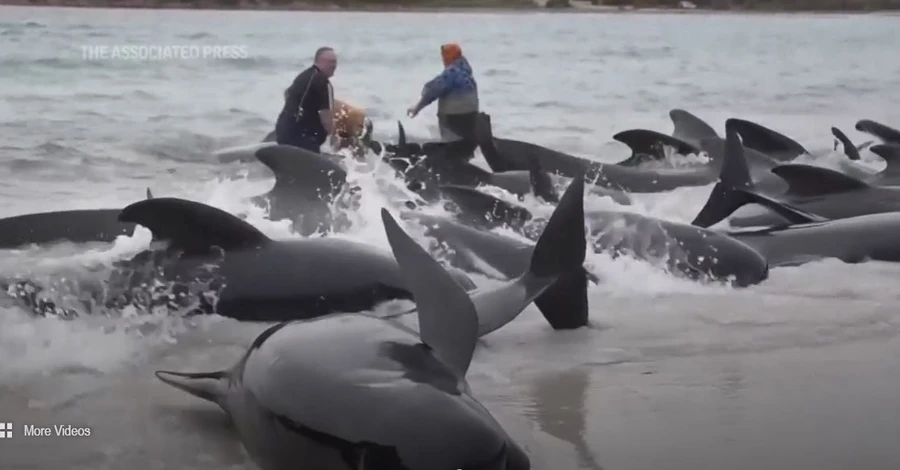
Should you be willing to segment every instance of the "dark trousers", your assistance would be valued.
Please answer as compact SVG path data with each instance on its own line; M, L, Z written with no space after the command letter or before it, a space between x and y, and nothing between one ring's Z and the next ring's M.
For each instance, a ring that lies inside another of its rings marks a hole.
M443 116L443 124L451 131L459 136L464 140L471 141L475 141L475 125L477 121L478 112L470 112L472 113L452 114L447 114Z
M291 133L285 132L276 134L276 143L280 145L290 145L305 149L315 153L320 153L320 148L323 142L318 138L298 133Z

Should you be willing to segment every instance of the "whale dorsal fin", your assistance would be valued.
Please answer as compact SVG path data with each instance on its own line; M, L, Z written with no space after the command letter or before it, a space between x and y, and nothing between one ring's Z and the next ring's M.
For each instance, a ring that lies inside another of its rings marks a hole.
M275 142L276 140L276 131L274 130L270 132L262 139L261 143L262 142Z
M150 188L148 187L146 190L146 199L153 199L154 197L152 192Z
M857 161L861 159L859 152L859 150L846 135L839 129L833 126L831 129L833 135L837 140L841 142L845 155L851 160Z
M642 157L662 160L666 158L663 148L658 148L660 144L674 148L678 154L683 155L697 154L701 151L695 143L687 142L681 138L667 135L656 131L643 129L631 129L614 134L613 139L628 146L632 152L632 156L617 164L623 166L636 166Z
M259 149L255 153L257 159L271 170L275 177L275 184L270 192L295 195L306 200L321 200L330 202L343 186L346 180L346 171L336 162L327 156L289 145L274 145Z
M473 356L478 335L479 321L475 306L465 291L444 268L411 238L403 230L387 210L382 208L382 217L387 237L407 287L412 294L417 307L420 335L422 342L431 348L438 358L457 373L460 378L465 377Z
M694 144L697 144L705 139L718 138L717 132L708 124L700 118L685 110L681 109L672 109L669 114L674 126L672 137Z
M870 147L870 151L886 161L886 167L879 173L883 175L900 175L900 144L880 144Z
M395 154L396 157L403 158L410 158L411 154L407 145L407 139L405 129L400 121L398 119L398 136L397 151Z
M726 126L730 126L741 136L743 146L747 148L752 149L779 160L788 161L808 152L802 145L789 137L755 122L737 118L726 119Z
M215 245L227 252L232 250L247 249L261 246L271 241L268 237L247 222L220 209L193 201L169 197L142 200L125 207L120 212L118 217L119 221L139 224L151 230L155 239L170 241L173 246L188 252L204 252Z
M775 167L771 171L787 182L789 187L784 195L791 196L817 196L871 188L867 183L842 173L826 168L811 165L799 164L786 164Z

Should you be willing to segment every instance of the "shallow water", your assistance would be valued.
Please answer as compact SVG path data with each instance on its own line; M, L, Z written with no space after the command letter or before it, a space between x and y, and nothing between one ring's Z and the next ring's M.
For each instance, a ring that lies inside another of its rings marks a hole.
M412 136L424 138L437 134L430 109L412 121L402 115L425 81L438 71L437 44L459 40L477 72L483 108L492 114L497 135L528 140L573 153L615 162L628 152L610 136L633 126L669 131L668 109L687 108L719 129L731 115L758 121L794 137L813 151L831 149L830 126L837 125L858 143L869 139L852 130L861 117L900 126L900 62L895 61L897 18L872 15L836 16L477 14L380 14L42 9L0 7L0 158L2 215L70 208L119 207L141 198L149 185L157 195L187 196L243 215L273 238L293 237L284 221L271 221L243 200L269 188L268 172L257 164L220 164L209 156L214 149L257 141L270 130L285 88L322 42L336 46L341 61L334 81L338 96L365 107L374 118L377 138L393 138L399 118ZM792 469L900 469L900 380L897 375L900 268L882 263L851 265L830 261L773 270L771 280L747 290L692 284L643 263L590 255L590 267L604 282L591 290L592 329L552 333L534 309L482 340L470 377L473 390L528 449L537 469ZM201 369L227 367L262 328L213 317L189 319L146 315L96 316L67 321L30 318L10 300L0 304L0 421L14 422L15 437L0 441L0 469L138 469L252 468L219 411L162 384L151 375L156 368ZM0 253L0 272L47 279L102 266L145 247L150 235L143 231L110 247L57 248ZM82 45L238 45L248 53L243 60L84 60ZM346 236L387 248L378 213L399 186L380 169L351 175L363 190L362 206ZM631 210L689 222L711 190L705 187L637 197ZM90 438L21 437L23 424L90 426ZM590 208L615 208L612 201L588 198ZM830 153L816 163L832 164L841 156ZM881 164L867 152L863 155L874 168Z

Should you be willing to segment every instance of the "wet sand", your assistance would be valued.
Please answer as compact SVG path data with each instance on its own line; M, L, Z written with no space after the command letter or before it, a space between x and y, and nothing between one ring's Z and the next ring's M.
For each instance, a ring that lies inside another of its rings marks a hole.
M511 377L509 386L498 386L477 375L471 380L474 391L534 456L537 469L676 470L844 470L852 467L868 470L895 470L900 467L900 340L893 335L807 349L782 349L769 352L671 358L642 363L579 367L550 373L537 371L530 377ZM16 437L0 441L0 467L5 470L110 469L253 469L224 415L217 408L157 382L151 371L158 368L200 370L225 366L242 353L244 342L255 335L256 326L212 347L200 336L184 341L130 371L107 377L78 371L37 380L30 386L0 393L0 417L15 424ZM90 438L22 437L23 424L90 426Z

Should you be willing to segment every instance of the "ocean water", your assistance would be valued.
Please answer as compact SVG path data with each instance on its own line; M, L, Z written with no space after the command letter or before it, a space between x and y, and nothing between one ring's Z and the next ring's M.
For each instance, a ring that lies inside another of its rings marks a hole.
M625 158L627 150L610 139L615 132L639 126L669 132L668 110L678 107L692 111L722 132L724 119L734 116L763 122L823 154L815 164L835 164L830 127L836 124L858 142L869 140L852 129L861 117L900 126L900 62L896 61L898 17L872 15L803 15L372 14L285 12L143 11L0 7L0 159L1 216L57 209L120 207L142 198L145 192L195 199L241 215L274 238L296 237L284 221L273 221L243 198L266 191L273 181L261 164L220 163L210 155L215 149L257 142L271 129L282 101L282 92L320 45L334 45L340 58L334 82L337 96L367 109L380 139L394 139L398 119L412 136L424 139L437 134L431 108L412 120L404 116L424 82L439 71L439 43L459 41L477 73L483 108L492 114L496 133L607 161ZM590 292L592 328L553 333L534 309L482 340L469 378L474 392L528 450L536 468L629 470L900 469L900 336L900 267L883 263L848 265L833 260L774 270L764 284L741 290L684 281L646 263L589 255L589 266L603 281ZM14 423L14 438L0 441L0 469L252 469L221 411L156 381L153 369L215 370L230 365L265 325L243 325L215 316L184 318L127 311L65 320L31 317L11 300L0 303L0 422ZM109 246L61 247L0 252L0 276L27 275L51 286L63 278L101 272L114 260L145 248L150 234L142 230ZM388 248L378 214L382 206L397 212L392 196L401 185L375 162L350 174L362 189L361 210L348 215L353 224L343 236ZM243 57L91 60L84 51L125 46L233 46ZM689 222L712 189L701 187L639 197L628 210ZM90 437L21 437L24 424L67 425L91 428ZM610 200L587 198L590 208L616 208ZM866 151L863 158L875 169L882 163Z

